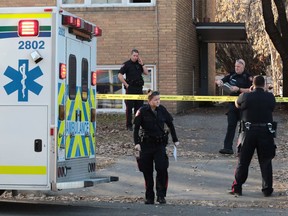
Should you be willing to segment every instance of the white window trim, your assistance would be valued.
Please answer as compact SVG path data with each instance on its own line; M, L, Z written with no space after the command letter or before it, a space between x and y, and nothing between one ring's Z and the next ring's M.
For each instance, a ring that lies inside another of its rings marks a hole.
M122 3L118 3L102 4L91 3L91 0L84 0L84 3L82 4L63 4L62 1L64 0L58 0L57 2L60 8L61 7L65 8L74 7L146 7L155 6L156 4L156 0L151 0L151 2L149 3L130 3L130 0L122 0Z
M98 113L124 113L126 109L125 105L125 101L123 99L122 101L122 109L118 109L102 108L97 108L96 111ZM157 81L156 80L156 65L150 65L146 64L146 66L150 71L151 69L152 74L151 81L151 86L152 90L156 91L157 90L156 85ZM118 70L120 69L122 65L98 65L97 68L97 70ZM122 86L122 94L125 94L125 91L123 85ZM144 88L143 88L143 90L149 90Z

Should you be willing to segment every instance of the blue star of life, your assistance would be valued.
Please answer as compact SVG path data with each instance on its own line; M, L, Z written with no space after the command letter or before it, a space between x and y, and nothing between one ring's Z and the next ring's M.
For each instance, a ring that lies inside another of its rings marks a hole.
M9 95L15 92L16 91L18 91L18 101L25 102L29 101L28 100L28 91L30 91L37 95L39 95L43 87L43 86L34 81L36 80L36 79L43 75L43 73L38 65L37 67L36 67L31 70L29 70L29 63L28 59L19 59L18 66L18 71L13 68L9 66L7 68L4 73L4 75L11 79L12 81L4 86L5 92Z

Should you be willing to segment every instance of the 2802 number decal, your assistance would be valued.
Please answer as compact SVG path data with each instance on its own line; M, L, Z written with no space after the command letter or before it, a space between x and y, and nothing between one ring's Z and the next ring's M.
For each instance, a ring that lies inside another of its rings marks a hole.
M45 49L45 42L41 40L42 41L19 41L18 46L19 44L18 49Z

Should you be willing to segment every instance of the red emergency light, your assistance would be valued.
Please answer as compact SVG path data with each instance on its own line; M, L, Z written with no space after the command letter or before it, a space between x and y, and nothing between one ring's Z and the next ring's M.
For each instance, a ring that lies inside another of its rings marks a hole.
M91 85L94 86L96 85L97 81L97 77L96 72L92 72L91 75Z
M94 34L96 37L101 36L102 36L102 29L100 27L96 26L94 29Z
M38 36L39 32L39 24L38 20L20 20L18 23L18 35L22 37L34 36Z
M70 15L63 15L62 18L62 25L69 27L69 33L76 35L77 38L83 40L90 41L92 37L96 36L100 36L102 35L102 31L100 28L93 25L85 21L80 18L77 18Z
M75 27L77 24L77 20L76 18L72 16L68 16L64 15L63 17L62 15L62 24L66 26Z
M67 74L66 65L67 64L61 63L60 62L59 73L59 78L61 79L65 79Z

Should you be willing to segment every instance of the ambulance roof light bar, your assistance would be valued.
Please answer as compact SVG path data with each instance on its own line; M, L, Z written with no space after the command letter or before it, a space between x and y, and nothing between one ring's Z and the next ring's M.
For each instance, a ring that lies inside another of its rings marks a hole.
M82 40L90 41L92 37L96 36L100 36L102 35L102 31L100 28L93 25L85 21L80 18L78 18L68 15L63 15L62 18L62 24L65 26L69 27L69 33L76 35L76 37Z

